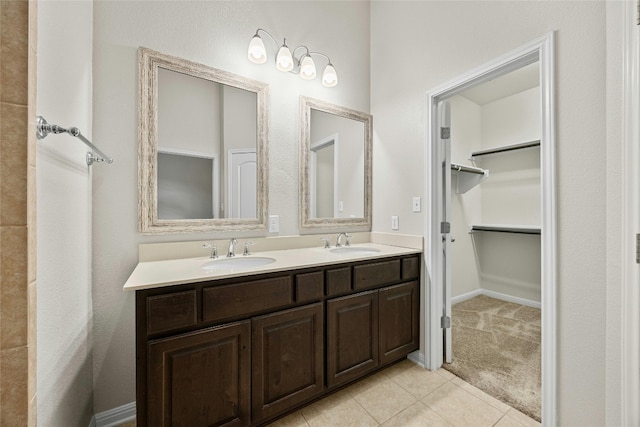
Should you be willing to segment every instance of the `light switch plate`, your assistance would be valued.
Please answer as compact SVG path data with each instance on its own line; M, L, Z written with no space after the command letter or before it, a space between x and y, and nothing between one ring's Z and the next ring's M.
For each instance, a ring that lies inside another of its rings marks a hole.
M421 197L417 196L419 197L413 197L412 202L412 209L414 213L418 213L421 212Z
M392 216L391 219L391 229L394 230L399 230L399 217L397 216Z
M344 206L343 201L339 201L338 204L338 212L343 212L344 210Z
M268 224L269 232L272 233L278 233L279 231L279 216L277 215L269 215Z

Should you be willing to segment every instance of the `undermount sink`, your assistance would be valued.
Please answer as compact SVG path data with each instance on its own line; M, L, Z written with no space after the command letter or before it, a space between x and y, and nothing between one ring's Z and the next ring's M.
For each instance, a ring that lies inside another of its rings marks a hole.
M351 246L346 247L341 247L330 249L330 252L338 254L361 255L368 255L379 252L379 250L375 248L363 247Z
M233 258L225 258L208 261L200 266L206 270L240 270L259 267L273 263L276 259L267 257L237 257Z

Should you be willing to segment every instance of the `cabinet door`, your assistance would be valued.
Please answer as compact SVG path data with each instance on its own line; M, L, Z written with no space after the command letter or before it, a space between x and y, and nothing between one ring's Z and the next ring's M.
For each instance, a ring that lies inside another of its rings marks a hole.
M327 385L331 387L348 382L375 368L378 364L378 291L376 290L327 301Z
M323 392L324 342L323 312L321 302L301 307L254 318L252 322L253 334L253 345L252 414L254 422L268 419L289 409L302 402Z
M152 341L148 345L148 426L230 426L250 424L250 376L251 372L250 321L245 321L203 330L193 333Z
M417 281L406 283L381 289L379 293L379 317L380 339L380 363L385 364L398 359L419 348L419 287Z

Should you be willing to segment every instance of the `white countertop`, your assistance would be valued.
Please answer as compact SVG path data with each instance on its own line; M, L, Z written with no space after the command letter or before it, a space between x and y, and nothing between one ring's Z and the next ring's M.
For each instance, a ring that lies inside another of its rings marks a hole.
M351 245L355 248L360 247L377 249L379 252L363 254L337 254L323 248L309 248L269 251L252 253L249 257L267 257L275 259L273 263L258 267L239 270L205 270L201 266L213 259L203 257L142 262L138 264L126 282L123 289L127 291L137 290L228 278L290 270L295 269L337 264L369 259L373 260L393 256L420 253L417 249L371 243ZM218 259L225 259L224 255ZM240 254L236 257L244 257Z

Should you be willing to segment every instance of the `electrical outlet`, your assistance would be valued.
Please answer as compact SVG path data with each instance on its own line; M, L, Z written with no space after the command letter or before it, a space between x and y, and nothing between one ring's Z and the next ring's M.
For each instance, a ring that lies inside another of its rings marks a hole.
M418 197L413 197L412 204L412 208L414 213L418 213L421 212L421 199L418 195Z
M339 201L338 204L338 212L343 212L344 210L344 206L343 201Z
M272 233L278 233L279 231L279 216L277 215L269 215L268 224L269 232Z
M399 217L397 216L392 216L391 219L391 229L394 230L399 230Z

